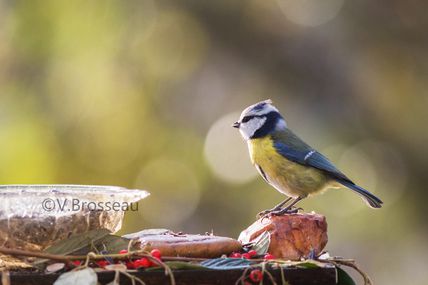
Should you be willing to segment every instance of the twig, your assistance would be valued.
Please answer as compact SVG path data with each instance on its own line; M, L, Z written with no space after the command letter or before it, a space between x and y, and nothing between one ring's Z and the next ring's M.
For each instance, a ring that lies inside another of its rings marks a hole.
M145 257L157 264L165 269L165 273L170 276L171 285L175 285L175 281L172 270L163 262L151 256L148 252L143 250L133 251L123 254L108 254L102 255L91 252L87 255L60 255L48 253L7 248L0 246L0 253L15 256L37 257L38 258L53 260L66 262L76 260L86 260L85 265L87 266L90 260L101 260L107 258L113 258L119 260L128 259L132 257ZM365 285L373 285L372 281L366 273L359 268L353 259L330 258L325 260L319 259L315 261L327 263L337 266L343 265L351 267L354 269L363 277ZM161 257L165 261L198 261L196 262L207 260L207 258L174 257ZM294 265L297 265L301 262L294 262L279 260L272 260L268 261L261 259L254 259L251 261L261 261L264 263L274 263ZM245 269L241 277L236 282L237 285L239 282L243 283L246 277L248 270L257 266L258 265L250 266ZM285 278L281 275L283 282Z
M354 269L361 275L364 280L364 284L367 285L373 285L373 284L369 276L362 270L359 267L356 263L355 260L350 259L332 258L328 258L330 259L322 260L317 260L324 263L329 263L334 265L337 267L341 265L344 265L350 267Z
M282 283L280 284L285 285L289 285L288 281L286 281L284 272L284 268L280 266L278 266L280 270L281 276L281 281Z
M272 284L274 285L278 285L277 284L274 278L271 273L267 270L266 269L267 262L263 262L262 265L262 273L264 274L262 274L263 276L266 272L266 274L269 278L270 279ZM261 282L263 285L263 278Z
M245 280L247 276L246 277L248 270L249 272L250 267L247 267L247 269L246 267L238 280L236 280L235 285L242 284L240 285L244 285L244 280Z
M265 275L266 269L266 263L264 262L261 264L262 268L262 277L259 283L259 285L263 285L263 280Z
M135 280L136 281L143 285L146 285L144 281L143 281L139 278L125 271L120 271L120 274L121 273L123 274L129 278L130 278L133 285L135 284ZM118 271L115 272L119 272L119 271Z
M71 256L58 255L40 252L28 251L16 249L12 249L1 247L0 248L0 252L4 254L15 256L19 256L34 257L49 259L61 261L68 261L82 259L86 259L86 255L84 256L75 256L69 255Z
M115 270L115 275L114 280L110 283L116 284L120 284L120 272L119 270ZM135 283L134 281L133 283Z
M0 270L1 278L1 284L4 285L11 285L10 276L10 274L8 270L6 269L2 269Z
M86 257L86 260L84 264L84 267L88 267L89 265L89 263L91 259L91 257L95 257L97 255L93 252L89 252Z
M162 260L169 261L192 261L199 262L204 261L210 259L208 258L201 258L183 257L178 257L162 256Z
M87 260L87 255L61 255L53 254L42 252L13 249L2 247L0 247L0 252L8 255L17 256L35 257L39 258L48 259L59 261ZM99 260L104 259L108 257L121 260L122 259L128 259L134 256L146 256L147 252L142 250L140 251L135 251L124 254L95 254L91 255L91 260ZM206 258L201 258L179 257L170 257L166 256L161 258L166 261L197 261L197 262L206 260Z
M98 255L92 252L91 252L86 255L79 256L65 255L58 255L40 252L36 252L0 247L0 252L6 254L15 256L19 256L36 257L41 258L61 261L82 260L86 260L84 267L88 265L90 260L95 260L104 259L107 257L118 259L128 259L132 256L141 256L145 257L149 259L156 264L164 268L166 275L169 275L170 279L171 285L175 285L175 279L172 270L166 264L159 260L153 257L145 251L137 251L131 252L124 254L118 254Z
M175 285L175 279L172 271L171 268L160 260L150 255L147 254L143 255L154 263L157 264L165 269L165 274L170 276L170 281L171 285Z

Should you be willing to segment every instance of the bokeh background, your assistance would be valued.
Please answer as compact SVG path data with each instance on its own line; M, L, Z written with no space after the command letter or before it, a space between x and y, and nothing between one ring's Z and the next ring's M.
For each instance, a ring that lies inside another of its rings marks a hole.
M270 97L286 117L290 128L336 163L348 176L383 199L386 204L381 210L371 210L351 191L332 191L301 203L305 210L326 214L329 225L329 250L331 254L356 259L377 284L426 284L428 257L427 221L428 117L428 4L415 0L372 1L318 0L218 1L10 1L0 0L0 183L62 183L116 185L149 190L152 196L140 202L140 212L127 214L122 234L149 228L163 228L194 233L209 232L234 237L254 220L256 213L281 201L283 197L264 182L251 166L246 147L236 130L230 127L244 107Z

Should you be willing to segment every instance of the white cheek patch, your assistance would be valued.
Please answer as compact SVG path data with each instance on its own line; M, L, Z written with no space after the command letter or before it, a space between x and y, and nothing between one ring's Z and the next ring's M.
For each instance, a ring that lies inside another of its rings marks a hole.
M244 123L241 123L239 130L244 139L247 140L254 135L255 132L263 126L267 119L266 117L256 117Z

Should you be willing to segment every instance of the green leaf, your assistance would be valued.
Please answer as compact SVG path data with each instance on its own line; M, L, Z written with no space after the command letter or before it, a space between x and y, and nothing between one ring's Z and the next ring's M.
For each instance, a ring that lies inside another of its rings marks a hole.
M131 240L129 239L114 235L107 235L94 243L94 245L98 251L104 250L105 249L108 253L112 254L117 253L121 250L126 249L128 249L128 246ZM137 248L135 244L132 244L130 249L132 250L136 250Z
M257 253L257 255L265 255L268 251L270 244L271 239L270 232L266 231L265 231L254 241L254 245L251 248L251 249L256 251Z
M302 262L297 264L298 267L307 268L316 268L320 267L319 265L313 262L307 261L306 262Z
M206 268L219 270L236 269L240 269L248 267L250 265L256 263L246 259L234 258L215 258L217 259L212 259L206 260L200 263L200 264Z
M339 267L336 267L337 271L338 278L338 282L337 285L356 285L356 284L350 275L345 271Z
M163 235L171 232L170 230L160 228L162 229L148 229L140 231L135 233L124 235L122 236L125 238L131 239L135 239L149 236L158 235Z
M73 254L84 255L88 253L96 242L110 235L110 231L103 229L98 229L96 230L92 230L84 233L72 235L67 239L58 241L49 247L44 250L44 252L52 254L63 255L68 255ZM42 264L48 261L47 259L36 259L31 265L41 268Z
M44 252L53 254L66 255L79 252L81 250L88 247L90 248L92 244L94 244L101 239L109 235L110 231L103 229L99 229L97 230L93 230L80 234L70 236L68 239L62 240L55 243L51 246L44 250Z
M176 270L197 270L206 269L206 268L198 264L190 263L191 262L177 261L168 261L164 263L171 268L169 269ZM161 267L149 267L151 268L147 268L146 271L163 270L165 269Z
M85 255L92 251L101 252L102 250L104 254L118 253L120 250L127 249L131 240L123 237L113 235L107 230L101 229L99 230L95 230L84 233L71 236L69 239L59 241L45 250L48 253L62 255ZM46 262L46 259L38 259L33 262L33 265L40 265ZM131 251L136 249L135 245L131 245Z
M103 229L101 230L96 230L72 236L68 239L60 241L54 244L50 247L45 250L46 253L65 255L71 254L78 255L85 255L91 251L106 251L106 253L116 253L123 249L127 249L130 242L130 239L125 238L118 236L110 234L108 230ZM135 247L131 247L131 249L135 249Z
M190 263L191 262L175 261L169 261L164 263L169 266L172 269L183 270L187 270L204 269L204 267L198 264Z

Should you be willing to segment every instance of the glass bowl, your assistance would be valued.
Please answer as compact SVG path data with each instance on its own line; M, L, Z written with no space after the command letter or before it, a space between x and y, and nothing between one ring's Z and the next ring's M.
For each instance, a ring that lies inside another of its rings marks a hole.
M72 185L1 185L0 190L0 246L22 249L42 250L56 241L67 238L71 235L97 229L107 229L112 232L118 231L122 225L123 216L126 211L138 211L138 206L136 202L148 196L149 192L142 190L132 190L120 187L112 186Z

